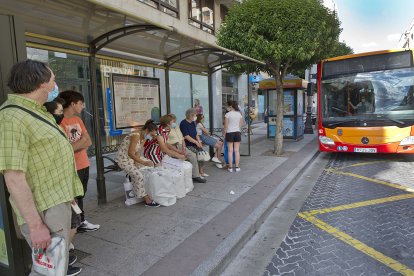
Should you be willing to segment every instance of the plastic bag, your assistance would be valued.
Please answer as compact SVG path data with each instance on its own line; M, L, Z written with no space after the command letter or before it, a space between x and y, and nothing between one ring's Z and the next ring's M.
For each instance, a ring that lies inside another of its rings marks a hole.
M33 271L34 271L42 275L51 276L65 276L66 266L65 268L66 259L67 255L65 251L69 250L65 247L65 242L64 238L58 235L53 235L51 239L51 244L47 248L45 252L43 249L32 249Z
M128 206L130 206L138 203L138 199L136 197L132 187L132 183L130 181L128 176L127 175L123 184L125 193L126 200L125 203Z
M165 168L161 167L157 167L153 168L144 168L140 171L144 174L144 186L146 191L151 198L158 203L163 206L170 206L176 203L176 189L175 185L173 181L173 176L169 170Z

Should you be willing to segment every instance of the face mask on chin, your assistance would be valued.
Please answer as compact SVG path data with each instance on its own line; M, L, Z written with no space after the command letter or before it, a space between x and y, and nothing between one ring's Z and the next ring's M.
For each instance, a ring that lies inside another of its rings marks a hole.
M174 129L178 126L177 125L176 123L172 123L170 128L173 129Z
M144 139L148 140L152 140L152 136L150 134L146 134L144 137Z
M56 83L55 82L55 86L53 90L48 93L48 95L47 102L50 102L54 100L59 94L59 89Z

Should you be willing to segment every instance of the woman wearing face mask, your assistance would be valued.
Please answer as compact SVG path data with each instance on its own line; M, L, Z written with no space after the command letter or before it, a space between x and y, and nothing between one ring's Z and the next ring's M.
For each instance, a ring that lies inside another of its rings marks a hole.
M145 124L143 129L146 133L145 137L144 150L144 156L151 161L157 166L161 165L162 160L166 154L170 156L178 159L185 160L185 156L181 153L176 150L171 150L167 144L169 129L167 131L167 127L158 129L154 122L152 120L148 120Z
M64 117L63 110L64 99L57 98L52 101L44 103L44 105L47 111L54 117L57 124L60 125L60 124Z
M213 137L209 135L209 131L205 128L203 124L204 122L204 115L202 114L198 114L196 124L197 122L197 133L203 143L216 149L215 156L210 160L216 163L220 163L222 162L218 159L222 156L221 155L223 145L222 141L218 140L217 140Z
M180 129L183 135L185 140L186 148L196 153L197 151L202 149L202 144L200 138L197 134L196 127L197 111L195 108L191 108L186 111L186 119L182 120L180 124ZM198 177L193 178L194 181L204 183L207 181L199 175ZM198 162L198 168L201 173L203 173L203 168L204 162Z
M145 202L145 206L150 207L159 207L160 205L156 202L151 199L147 194L144 187L144 180L143 175L140 170L142 167L147 166L151 167L155 164L151 161L146 161L141 158L142 147L145 141L144 136L148 133L153 130L151 127L146 129L144 125L144 129L140 134L138 129L133 129L130 134L126 136L119 147L117 156L116 161L120 168L128 174L131 179L134 193L136 198L143 198Z
M186 147L185 140L181 131L176 122L176 116L173 114L168 114L172 117L171 126L171 130L168 139L167 143L173 146L178 150L184 153L187 159L192 165L192 177L194 181L198 182L202 181L203 184L205 182L200 176L197 158L196 154L190 150L189 151Z

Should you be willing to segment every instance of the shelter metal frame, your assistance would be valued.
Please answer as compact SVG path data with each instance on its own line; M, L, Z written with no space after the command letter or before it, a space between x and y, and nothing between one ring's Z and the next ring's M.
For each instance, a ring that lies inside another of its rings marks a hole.
M101 145L101 138L100 134L101 124L99 117L99 102L97 90L96 59L96 55L103 47L123 37L142 32L163 30L167 34L173 31L157 26L149 24L134 24L112 30L101 35L89 42L89 69L91 85L92 103L92 109L94 117L93 124L95 131L95 147L97 175L96 179L97 183L98 199L98 204L107 203L104 170L104 164ZM210 54L218 56L218 60L206 64L206 70L208 73L208 89L209 101L211 104L213 100L212 81L212 74L232 64L241 63L264 64L264 63L241 55L235 52L227 51L219 46L216 48L212 47L204 48L197 48L183 51L166 58L165 73L165 81L167 105L167 114L170 110L169 70L176 63L184 59L198 55L208 55ZM210 119L210 125L213 126L214 121L214 117L212 104L209 105Z

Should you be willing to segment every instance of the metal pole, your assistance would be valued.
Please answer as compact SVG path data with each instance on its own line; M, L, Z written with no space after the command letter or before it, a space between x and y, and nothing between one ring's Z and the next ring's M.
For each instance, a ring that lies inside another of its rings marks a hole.
M309 83L307 87L307 100L308 98L307 110L306 115L307 113L305 124L304 134L313 134L312 122L312 118L311 117L312 113L313 89L313 83Z
M101 143L101 134L100 136L101 129L99 113L99 103L97 87L96 64L96 57L95 53L91 49L89 59L89 64L91 87L92 98L93 120L93 124L95 135L95 149L96 161L97 177L96 177L98 197L98 204L103 204L107 202L105 182L104 171L104 166L102 154Z
M169 67L167 66L165 70L165 81L166 97L167 113L165 114L169 114L171 112L170 103L170 94L169 77Z
M213 134L214 130L214 119L213 100L213 95L212 78L212 74L213 74L211 69L209 69L208 74L208 90L209 108L209 119L210 129L210 133ZM214 156L214 147L211 147L210 145L210 154L213 158Z

